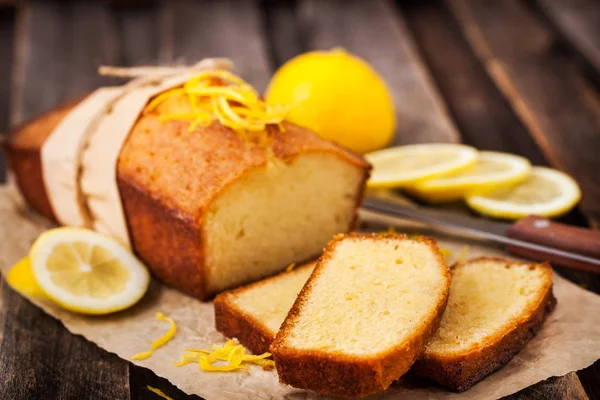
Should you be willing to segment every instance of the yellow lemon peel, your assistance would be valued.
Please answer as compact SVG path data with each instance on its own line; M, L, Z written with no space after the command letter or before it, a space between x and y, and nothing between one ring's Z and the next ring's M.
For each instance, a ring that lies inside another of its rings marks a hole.
M167 400L174 400L174 399L168 396L163 392L160 389L147 385L148 390L149 390L159 396Z
M449 260L447 259L452 255L452 251L446 248L440 247L439 249L441 253L445 260Z
M234 339L227 341L224 346L213 345L211 349L207 349L185 348L186 353L181 356L180 360L174 363L175 366L181 366L196 362L202 370L210 372L227 372L249 368L243 363L250 364L255 364L266 368L270 368L274 367L274 361L266 359L272 355L268 352L260 355L254 355L246 354L246 350ZM222 361L228 364L215 365L215 361Z
M34 275L31 263L31 259L29 257L25 257L20 260L11 268L6 277L6 279L11 288L23 295L31 296L42 299L49 299L37 282Z
M133 360L142 360L146 359L152 355L154 351L163 346L172 339L175 334L177 330L176 325L173 319L164 315L163 313L159 312L156 315L156 319L160 321L170 322L170 329L162 336L156 340L151 344L151 350L146 352L137 353L130 358Z
M296 266L296 263L291 263L286 269L285 271L288 272L292 271Z
M191 108L189 112L176 112L158 113L161 121L181 120L192 121L188 129L192 131L198 126L208 126L215 120L239 133L248 132L264 132L268 125L277 125L280 130L284 131L282 122L289 111L287 107L269 105L262 100L254 88L242 79L230 72L223 70L215 70L200 73L184 83L182 87L178 87L162 93L151 100L146 108L145 113L158 111L159 106L168 100L180 97L185 99Z

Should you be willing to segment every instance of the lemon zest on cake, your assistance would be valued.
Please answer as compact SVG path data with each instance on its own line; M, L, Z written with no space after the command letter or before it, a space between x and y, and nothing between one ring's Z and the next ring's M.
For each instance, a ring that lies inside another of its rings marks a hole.
M162 122L177 120L192 121L188 130L193 131L198 126L208 126L215 120L237 132L264 132L268 125L277 125L280 130L284 131L283 121L288 112L288 107L269 105L261 99L255 89L241 78L230 72L223 70L205 71L190 79L181 86L162 93L152 99L146 108L145 112L157 112ZM191 112L161 112L158 107L165 102L180 96L188 102Z
M212 345L212 349L185 348L186 353L181 356L179 361L172 363L176 366L181 366L196 362L202 370L210 372L225 372L234 371L240 369L246 369L249 367L243 363L254 364L268 368L274 366L274 361L266 359L272 355L267 352L260 355L254 355L246 354L246 350L234 339L227 341L224 346ZM228 364L215 365L215 361L223 361Z
M147 385L148 390L149 390L159 396L167 400L174 400L174 399L170 397L160 390L160 389Z
M286 269L285 271L288 272L292 271L296 266L296 263L291 263Z
M156 315L156 319L160 321L170 322L170 327L168 331L162 336L156 340L151 344L151 350L146 352L137 353L130 358L133 360L142 360L146 359L152 355L154 351L163 346L173 338L176 333L177 329L176 324L172 318L165 316L163 313L159 312Z

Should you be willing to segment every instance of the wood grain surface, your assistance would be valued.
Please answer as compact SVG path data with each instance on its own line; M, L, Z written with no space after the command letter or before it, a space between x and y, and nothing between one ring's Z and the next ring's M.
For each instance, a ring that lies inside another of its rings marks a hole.
M236 72L241 75L260 91L264 90L273 71L268 58L263 29L263 15L256 1L214 0L202 1L182 0L171 2L164 2L162 6L161 30L163 54L167 55L167 60L179 63L190 63L205 57L230 57L234 63Z
M13 56L14 27L15 11L13 8L5 7L0 7L0 141L3 140L4 134L8 127L9 113L10 103L9 105L10 96L11 76ZM6 160L3 152L0 152L0 182L4 182L6 178Z
M556 26L573 47L587 60L598 73L600 73L600 2L593 0L571 0L567 1L547 0L537 0L537 3L544 13Z
M515 0L501 0L490 2L482 2L475 0L450 0L451 7L466 37L488 72L520 118L528 128L536 142L552 165L566 171L575 177L585 193L581 208L592 224L597 226L600 222L600 183L597 178L597 172L600 168L600 159L597 155L597 150L600 146L600 100L586 82L574 62L553 52L554 36L522 2Z
M458 132L448 116L444 104L441 100L417 51L403 17L389 0L375 0L367 2L359 0L306 0L299 3L297 12L300 19L300 28L304 34L308 49L327 49L342 47L370 61L382 75L390 87L395 101L397 114L397 133L394 144L402 144L425 142L456 142L460 140Z
M568 170L581 181L586 201L582 209L590 221L597 221L600 199L599 157L600 119L596 90L588 83L576 60L556 47L556 38L563 37L592 64L599 45L595 38L584 37L600 28L600 24L584 22L579 27L574 21L593 20L593 13L583 11L590 0L574 0L570 3L537 0L539 7L528 7L515 0L484 2L465 0L408 1L312 0L282 1L163 1L91 2L31 0L17 10L0 8L0 132L64 101L112 81L97 77L96 68L101 64L129 65L191 62L205 56L228 56L234 59L236 71L263 90L276 67L302 51L342 46L372 62L390 83L400 118L395 143L463 141L483 149L514 152L527 157L536 164L551 164ZM3 398L73 398L158 399L146 386L156 387L175 399L191 398L150 371L135 366L66 331L59 322L47 316L3 285L0 310L0 392ZM582 371L552 378L512 395L510 399L600 399L600 362ZM600 293L600 278L589 274L557 268L559 273L589 289ZM561 221L585 225L577 209ZM557 19L549 8L569 9Z

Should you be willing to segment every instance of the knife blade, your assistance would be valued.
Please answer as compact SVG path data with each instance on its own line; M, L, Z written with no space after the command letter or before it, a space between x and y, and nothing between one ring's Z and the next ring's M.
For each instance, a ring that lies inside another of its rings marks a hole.
M421 222L434 229L451 235L465 237L497 243L507 246L508 250L516 254L523 255L541 261L547 260L556 264L595 273L600 273L600 259L592 256L529 241L507 236L507 233L516 225L486 220L437 210L426 209L422 207L409 206L401 201L397 196L380 194L367 196L362 204L362 208L369 211L399 218ZM580 228L570 228L579 230L584 231Z

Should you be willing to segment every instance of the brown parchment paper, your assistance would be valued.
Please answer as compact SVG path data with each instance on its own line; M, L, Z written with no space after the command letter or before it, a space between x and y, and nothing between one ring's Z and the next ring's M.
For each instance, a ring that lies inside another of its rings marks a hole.
M315 399L324 397L280 384L275 371L265 371L258 367L251 367L249 371L223 373L202 371L194 364L176 368L171 362L177 360L185 347L209 347L213 344L222 344L227 339L214 330L213 304L196 300L154 281L144 299L129 310L108 316L94 317L72 314L44 300L29 298L31 302L62 322L70 332L80 335L128 361L134 353L148 350L151 342L166 332L169 326L154 319L159 310L176 320L178 330L175 338L145 361L132 361L167 379L187 393L200 395L206 399ZM494 399L511 394L551 376L559 376L587 367L600 357L600 298L555 274L554 290L558 305L536 337L511 362L464 393L451 393L433 386L414 387L401 380L386 391L370 397L374 399ZM6 187L0 187L0 270L4 277L11 266L28 253L30 246L40 233L51 227L50 223L24 206L15 191ZM468 258L484 255L507 256L499 250L469 242ZM451 250L455 255L459 254L465 242L453 241L438 238L441 245ZM413 229L412 224L405 229Z

